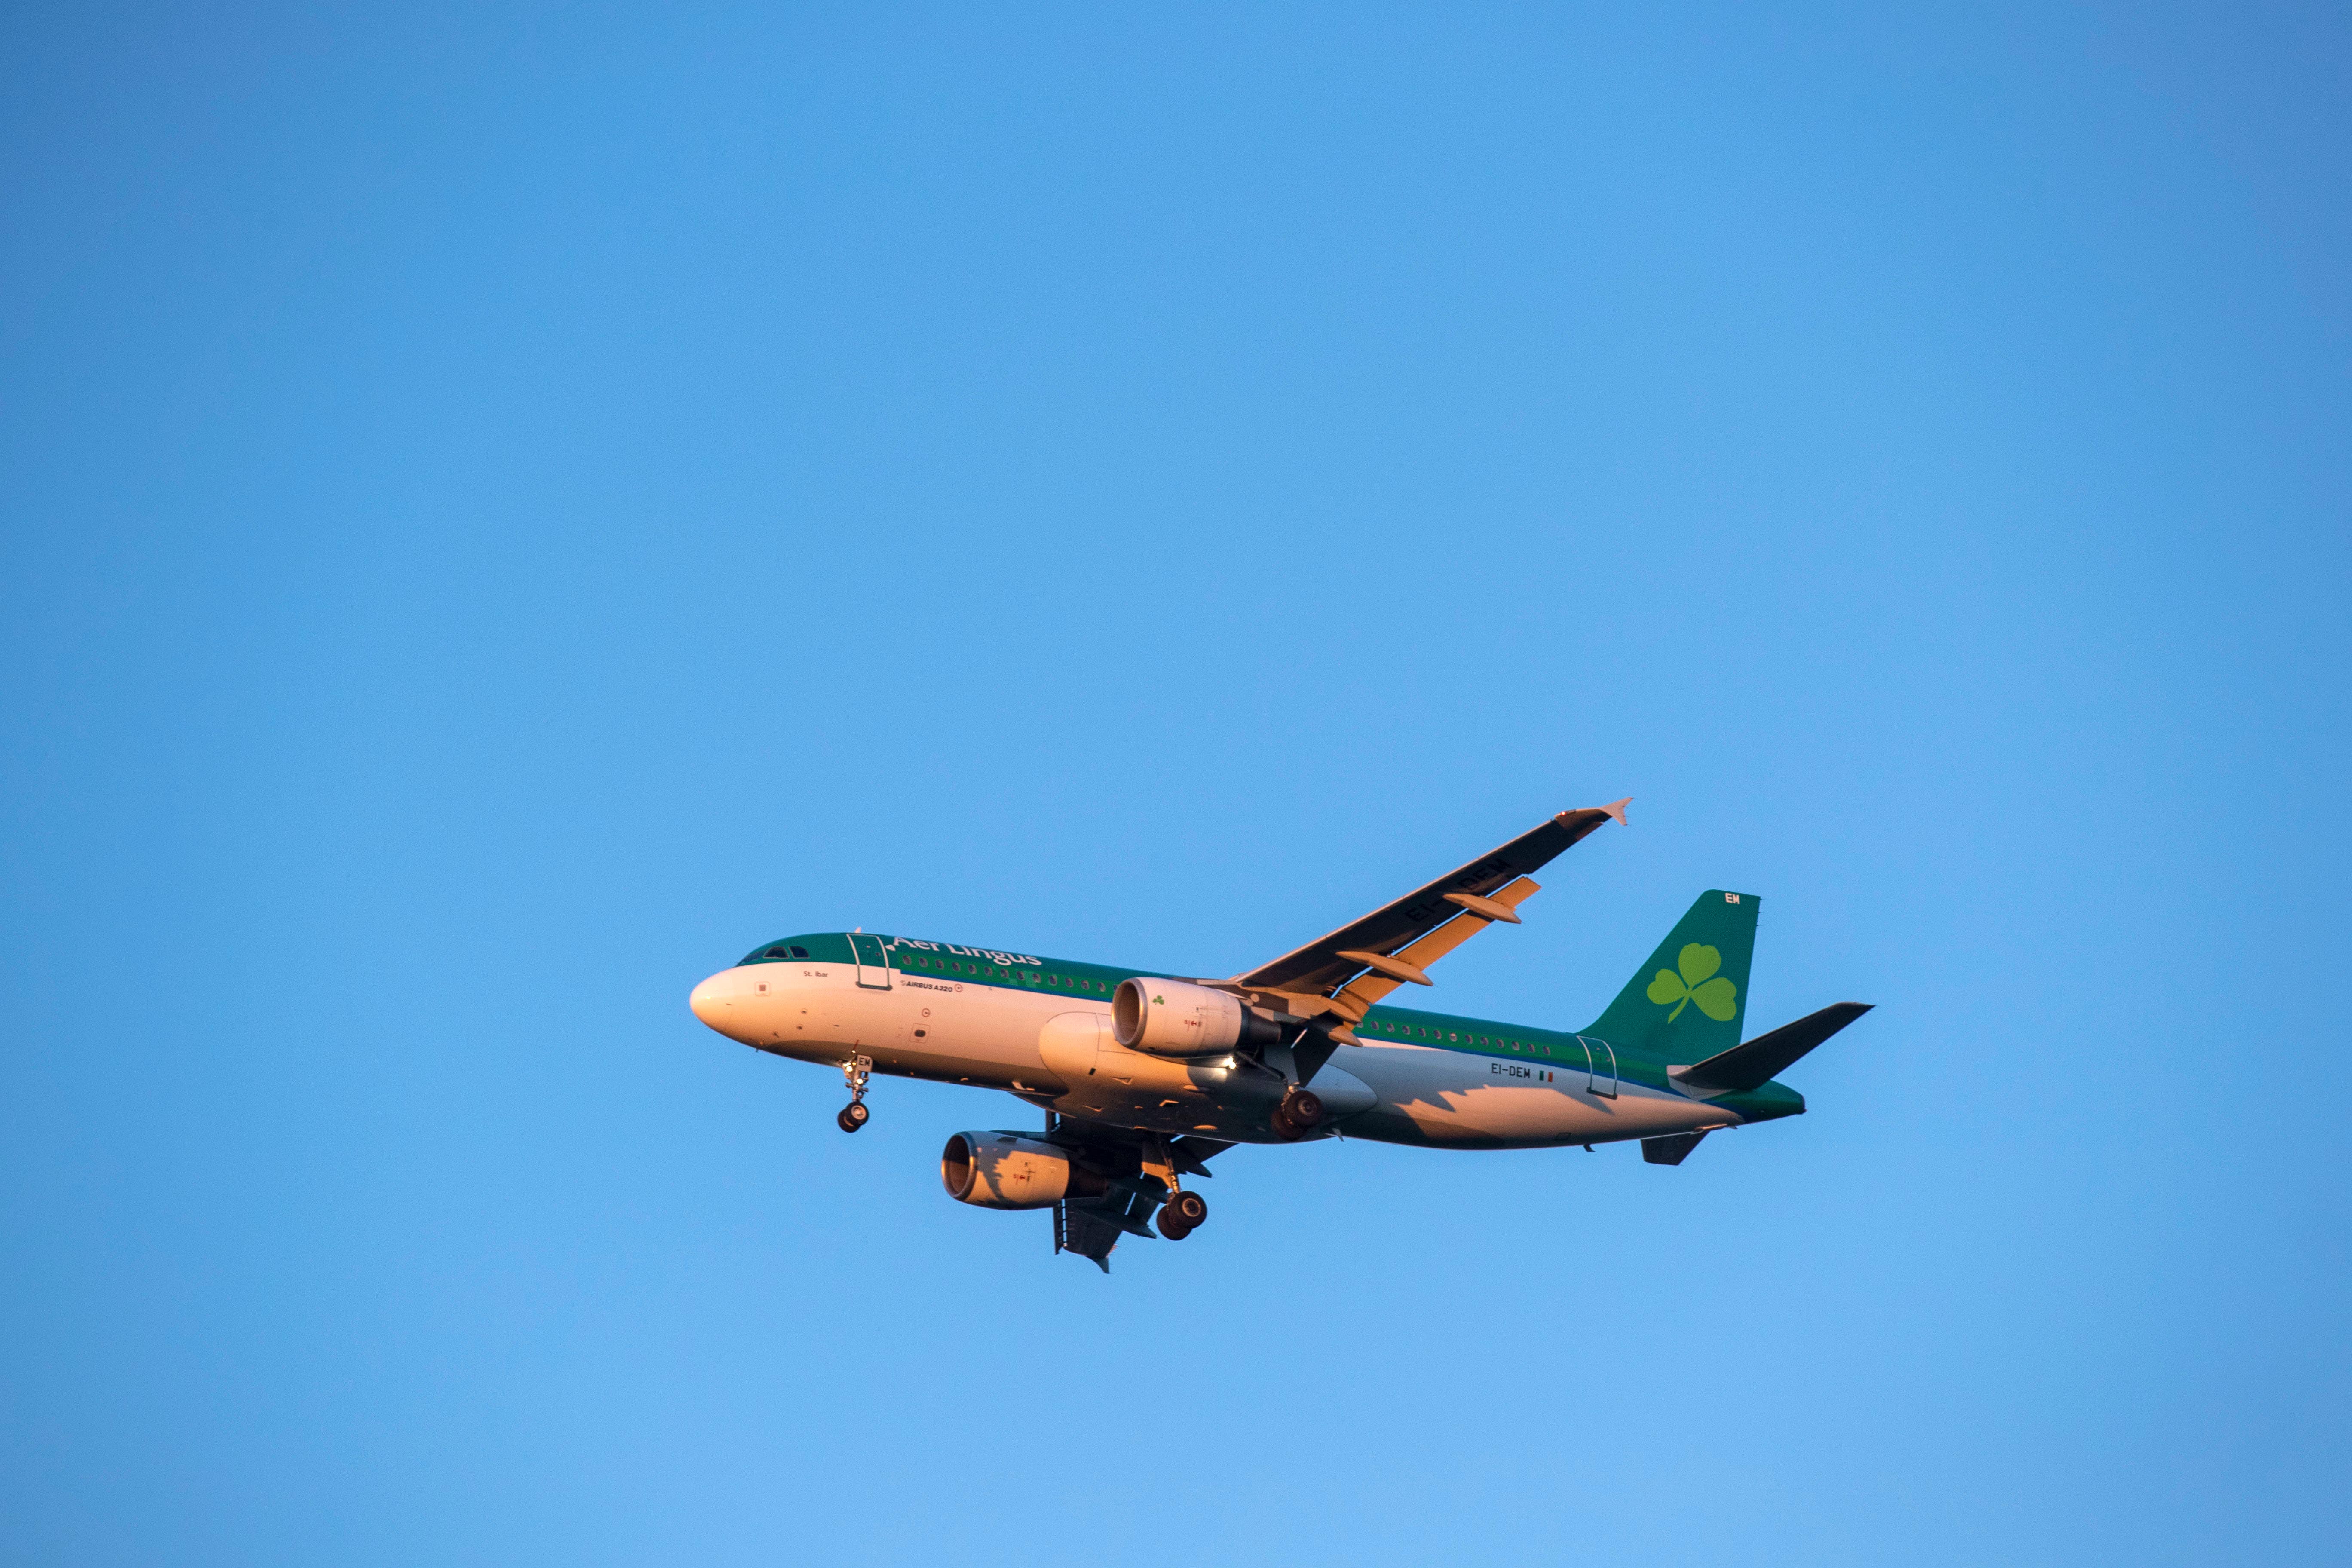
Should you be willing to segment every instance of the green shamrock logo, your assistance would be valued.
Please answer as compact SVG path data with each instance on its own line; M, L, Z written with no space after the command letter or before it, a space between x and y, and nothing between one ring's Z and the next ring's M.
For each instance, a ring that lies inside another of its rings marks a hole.
M1679 975L1674 971L1660 969L1645 992L1653 1004L1675 1006L1667 1020L1671 1024L1689 1003L1696 1001L1704 1015L1718 1022L1730 1022L1737 1010L1737 987L1728 978L1715 977L1722 961L1718 949L1693 942L1685 946L1678 956Z

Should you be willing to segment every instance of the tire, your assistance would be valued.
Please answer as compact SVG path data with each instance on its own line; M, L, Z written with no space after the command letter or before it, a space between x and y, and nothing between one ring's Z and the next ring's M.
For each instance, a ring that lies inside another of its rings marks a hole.
M1187 1237L1192 1232L1192 1226L1182 1224L1174 1218L1164 1207L1156 1221L1156 1227L1163 1237L1171 1241L1180 1241Z
M870 1110L861 1102L854 1102L839 1112L835 1121L844 1132L854 1133L862 1128L870 1118Z
M1324 1103L1310 1090L1300 1088L1293 1089L1286 1098L1283 1108L1287 1120L1302 1129L1311 1129L1320 1124L1326 1114Z
M1204 1199L1195 1193L1185 1191L1177 1194L1170 1199L1163 1211L1163 1216L1172 1214L1187 1232L1198 1227L1206 1218L1208 1208Z

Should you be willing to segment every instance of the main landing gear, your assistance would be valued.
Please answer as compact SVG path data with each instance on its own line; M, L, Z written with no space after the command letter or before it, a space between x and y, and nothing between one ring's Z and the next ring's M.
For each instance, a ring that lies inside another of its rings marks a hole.
M852 1096L851 1102L837 1114L836 1123L845 1133L854 1133L866 1124L872 1112L864 1100L873 1067L872 1058L861 1054L854 1057L845 1063L842 1069Z
M1327 1111L1320 1098L1302 1086L1293 1085L1271 1115L1272 1129L1284 1140L1295 1142L1308 1136L1324 1120Z
M1165 1202L1156 1221L1157 1227L1163 1237L1172 1241L1184 1239L1205 1220L1208 1209L1204 1199L1193 1192L1180 1190L1171 1194Z
M1203 1197L1181 1186L1182 1169L1188 1166L1194 1173L1206 1175L1204 1167L1165 1140L1149 1139L1142 1153L1139 1181L1148 1187L1156 1186L1164 1194L1155 1223L1160 1235L1171 1241L1182 1240L1205 1221L1209 1208Z

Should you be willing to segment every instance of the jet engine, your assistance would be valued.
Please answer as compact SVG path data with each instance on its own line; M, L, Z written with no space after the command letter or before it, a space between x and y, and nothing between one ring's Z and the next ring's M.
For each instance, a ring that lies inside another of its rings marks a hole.
M1120 982L1113 995L1113 1036L1121 1047L1168 1058L1191 1058L1221 1056L1239 1047L1254 1049L1280 1043L1280 1027L1228 993L1182 982L1156 978L1133 977Z
M942 1183L950 1195L964 1203L994 1209L1015 1210L1046 1207L1064 1199L1101 1196L1108 1189L1104 1177L1076 1163L1065 1150L1014 1133L996 1131L964 1131L950 1137L941 1158Z

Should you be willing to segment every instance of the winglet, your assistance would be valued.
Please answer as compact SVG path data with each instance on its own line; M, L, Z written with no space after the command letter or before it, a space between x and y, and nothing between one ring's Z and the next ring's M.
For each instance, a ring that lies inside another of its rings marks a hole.
M1602 806L1599 808L1622 826L1628 826L1626 809L1633 797L1626 797L1616 802Z

